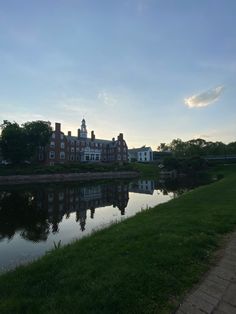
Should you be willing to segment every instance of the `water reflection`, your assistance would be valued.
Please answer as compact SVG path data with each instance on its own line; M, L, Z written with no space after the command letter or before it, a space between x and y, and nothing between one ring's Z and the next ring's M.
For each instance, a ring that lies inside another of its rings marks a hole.
M88 186L74 186L72 185L60 187L40 187L40 189L32 189L26 192L21 190L1 191L0 194L0 240L13 238L16 232L20 232L21 237L28 240L37 242L40 241L46 241L51 229L52 233L59 233L59 225L62 221L64 216L69 220L71 212L76 214L76 222L80 224L81 231L85 230L88 209L90 212L90 218L94 218L96 208L110 206L117 207L123 216L129 200L129 187L128 183L121 183L119 184L108 184Z
M27 187L25 186L19 186L12 188L7 188L0 190L0 271L4 269L14 268L17 264L27 262L43 254L48 250L54 247L54 243L60 243L64 244L70 242L74 239L90 234L93 230L97 230L117 221L134 215L144 209L155 206L181 194L188 189L193 187L200 182L192 181L188 182L186 179L166 180L161 179L156 181L150 180L139 180L135 182L119 181L100 184L74 184L63 183L63 185L53 184Z

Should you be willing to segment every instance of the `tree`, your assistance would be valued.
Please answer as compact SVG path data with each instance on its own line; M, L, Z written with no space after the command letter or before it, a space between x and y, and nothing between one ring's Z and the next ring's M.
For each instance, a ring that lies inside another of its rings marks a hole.
M24 129L22 128L15 122L12 123L6 120L5 119L3 123L1 126L2 131L1 138L1 149L3 158L14 163L19 163L23 161L28 158L28 153L26 139L26 135Z
M236 142L233 142L229 143L226 147L227 154L236 154Z
M41 146L46 146L49 142L52 132L51 123L49 122L39 120L37 121L28 122L22 125L25 131L27 143L27 147L30 157L34 157L36 153L38 148Z
M171 142L170 147L170 148L174 153L176 157L181 157L186 156L187 146L185 142L184 142L180 139L175 139Z
M21 126L15 122L12 123L6 120L5 119L1 127L2 131L0 144L3 158L14 163L20 163L25 161L34 158L37 151L38 147L47 145L50 139L51 133L52 135L52 130L50 122L40 121L27 122Z

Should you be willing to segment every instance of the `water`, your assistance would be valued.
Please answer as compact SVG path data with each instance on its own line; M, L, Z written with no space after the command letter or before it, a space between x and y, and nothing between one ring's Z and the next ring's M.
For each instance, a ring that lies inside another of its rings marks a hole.
M89 234L94 231L108 226L113 223L134 215L139 212L148 208L167 201L183 192L185 189L176 190L172 187L168 189L163 183L157 182L150 180L140 180L135 182L127 182L91 183L77 184L79 183L65 183L62 185L55 184L32 186L25 186L0 189L0 271L13 268L18 265L24 263L34 260L59 244L63 245L77 239Z

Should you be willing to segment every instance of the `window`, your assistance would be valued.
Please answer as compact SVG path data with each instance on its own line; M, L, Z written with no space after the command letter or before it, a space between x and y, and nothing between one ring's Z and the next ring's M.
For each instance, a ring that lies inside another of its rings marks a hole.
M64 138L64 136L61 132L60 137L62 141Z
M52 137L51 135L52 139L55 139L55 133L52 133Z
M79 152L80 151L79 147L76 147L76 152Z
M71 147L71 152L73 152L74 154L75 150L74 147Z
M54 151L50 151L49 154L49 159L55 159L55 152Z
M96 154L96 160L99 160L99 154Z
M65 159L65 152L60 152L60 159Z
M50 142L50 147L53 148L55 147L55 142L53 141Z
M61 149L64 149L65 147L65 143L63 142L62 141L60 145Z
M85 160L88 161L89 161L89 155L85 155Z
M59 192L59 199L60 201L64 200L64 192Z
M40 161L42 161L44 158L43 153L39 153L39 157L38 155Z
M51 202L54 200L54 194L52 193L48 193L48 201Z
M74 161L74 155L71 155L70 158L71 161Z

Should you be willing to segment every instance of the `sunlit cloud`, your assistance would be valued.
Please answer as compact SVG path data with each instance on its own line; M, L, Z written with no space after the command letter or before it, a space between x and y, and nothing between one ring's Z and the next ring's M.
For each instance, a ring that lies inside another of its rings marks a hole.
M224 89L224 87L225 86L221 85L206 91L199 94L194 95L184 99L185 104L190 108L194 108L205 107L217 101L222 93Z

